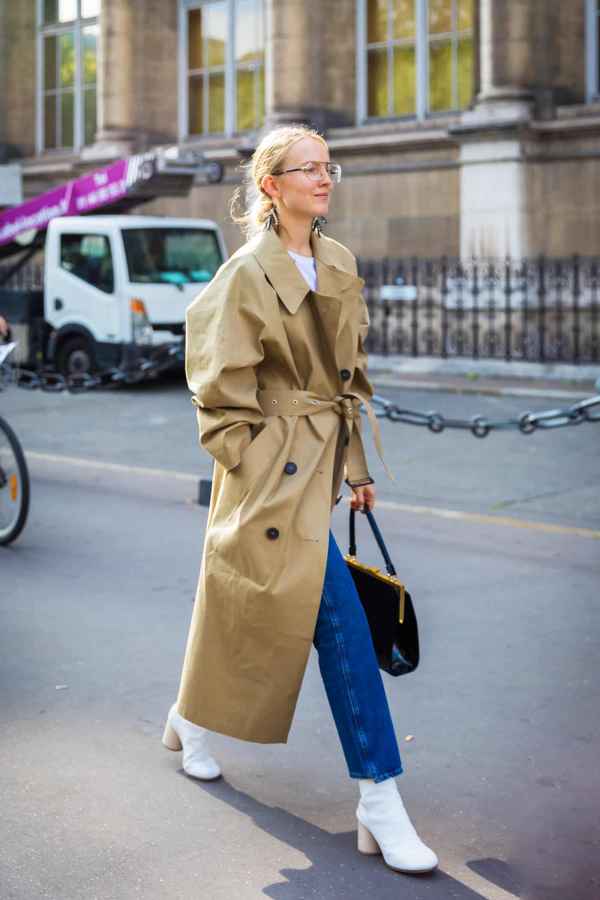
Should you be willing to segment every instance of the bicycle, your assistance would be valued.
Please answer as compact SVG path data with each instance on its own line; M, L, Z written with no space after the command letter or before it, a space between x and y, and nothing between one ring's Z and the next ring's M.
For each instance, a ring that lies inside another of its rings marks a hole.
M24 453L16 434L7 422L0 415L0 545L7 545L16 539L24 528L28 516L30 497L30 482L28 469ZM0 390L9 379L10 367L6 361L16 346L16 342L4 345L0 345Z

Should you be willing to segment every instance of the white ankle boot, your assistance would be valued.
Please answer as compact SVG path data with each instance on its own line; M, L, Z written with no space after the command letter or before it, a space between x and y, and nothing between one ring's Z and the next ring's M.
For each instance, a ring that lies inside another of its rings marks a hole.
M169 749L175 751L183 749L183 770L190 776L205 780L212 780L218 778L221 774L221 770L218 764L210 754L207 745L208 730L183 718L178 712L174 703L169 712L162 740L163 744Z
M358 848L360 852L368 854L382 853L385 863L392 868L403 872L416 873L430 871L438 865L438 859L435 853L421 841L408 816L394 778L389 778L377 783L370 779L358 779L361 796L356 812L358 823Z

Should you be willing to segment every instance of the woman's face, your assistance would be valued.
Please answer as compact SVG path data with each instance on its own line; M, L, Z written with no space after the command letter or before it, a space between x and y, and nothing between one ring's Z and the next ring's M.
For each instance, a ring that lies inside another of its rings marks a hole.
M278 208L285 217L286 212L295 218L304 218L311 220L317 216L327 216L330 194L333 188L333 181L323 166L320 166L318 180L312 180L305 172L297 171L275 176L264 176L263 185L274 199ZM278 171L302 166L308 162L329 162L329 150L321 141L311 137L307 137L299 140L292 145Z

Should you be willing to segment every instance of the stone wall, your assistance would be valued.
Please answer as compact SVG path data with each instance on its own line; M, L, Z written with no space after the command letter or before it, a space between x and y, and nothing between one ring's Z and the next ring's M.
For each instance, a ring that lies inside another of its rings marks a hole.
M331 155L343 165L343 182L335 186L325 232L350 247L355 254L365 256L457 255L459 251L459 224L460 210L459 173L455 149L443 151L424 151L386 156L384 172L369 174L376 165L382 166L382 156L370 154L353 154L351 161L338 152ZM160 200L144 206L144 213L215 218L224 231L228 247L232 252L244 242L243 232L229 219L229 202L239 181L234 167L228 167L226 183L213 186L197 186L185 200Z
M485 94L492 87L516 87L530 91L542 108L550 103L574 103L583 101L585 94L585 69L584 2L559 3L546 0L479 0L482 25L481 50L482 89Z
M469 133L461 135L451 129L465 123L467 116L438 116L426 122L382 122L356 127L356 0L267 0L266 126L306 118L327 132L333 157L341 162L344 172L342 183L336 187L326 230L362 256L434 256L476 252L503 252L504 247L519 247L529 254L596 254L600 245L600 108L585 104L584 4L535 0L479 0L476 32L481 38L476 68L482 119L474 109ZM85 148L80 159L68 152L35 157L36 3L32 0L0 1L0 153L11 144L24 159L25 194L37 193L78 173L82 168L108 163L112 158L178 139L178 17L176 0L103 0L98 84L100 115L98 148ZM258 136L242 135L225 139L213 136L189 145L221 153L227 165L224 184L195 187L187 199L164 199L141 207L142 212L217 219L232 251L243 243L242 231L229 220L229 201L240 177L234 148L249 147ZM513 126L501 134L495 121L511 111L511 104L520 104Z
M36 25L34 0L20 0L20 2L3 2L3 19L0 23L5 30L4 46L0 46L4 56L0 70L0 74L3 79L0 92L0 141L8 145L11 156L15 150L19 155L28 156L35 152L35 107L36 49Z
M244 243L244 237L238 226L229 219L229 204L238 181L232 174L225 183L214 185L201 185L194 187L187 198L163 198L144 205L140 211L148 215L162 215L212 219L217 221L223 232L228 251L233 252Z
M297 119L302 114L320 128L353 124L355 116L355 0L322 0L310 2L306 0L266 0L267 18L266 112L267 126Z
M143 150L154 143L177 142L178 77L177 72L178 38L177 3L160 0L143 0L134 4L135 18L135 33L133 78L135 86L135 106L136 128L143 133Z
M600 155L598 151L598 134L586 138L574 137L567 142L564 137L544 140L544 151L550 161L530 162L527 167L527 205L529 210L531 254L542 253L553 256L559 256L577 253L584 255L598 255L600 250Z

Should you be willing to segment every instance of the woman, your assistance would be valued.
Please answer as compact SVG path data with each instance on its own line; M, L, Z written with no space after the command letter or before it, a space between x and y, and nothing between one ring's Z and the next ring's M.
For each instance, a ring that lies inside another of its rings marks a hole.
M312 643L317 649L320 669L350 776L359 780L360 798L357 810L359 851L382 854L388 866L407 872L425 872L437 866L437 856L420 841L406 813L394 777L402 772L397 742L366 618L347 567L328 525L343 477L352 489L351 505L356 509L374 508L375 492L362 445L361 402L365 403L380 456L379 426L368 401L374 391L367 378L364 345L369 319L353 254L342 245L320 233L320 221L327 213L333 184L341 178L341 168L330 161L327 144L320 134L303 126L289 126L268 133L256 149L248 169L258 197L244 216L234 218L252 237L219 270L210 284L188 309L186 320L186 375L197 411L201 445L214 457L212 488L199 580L177 701L169 712L162 743L173 750L183 749L183 769L191 776L204 779L219 777L221 771L206 745L210 730L256 742L286 742Z

